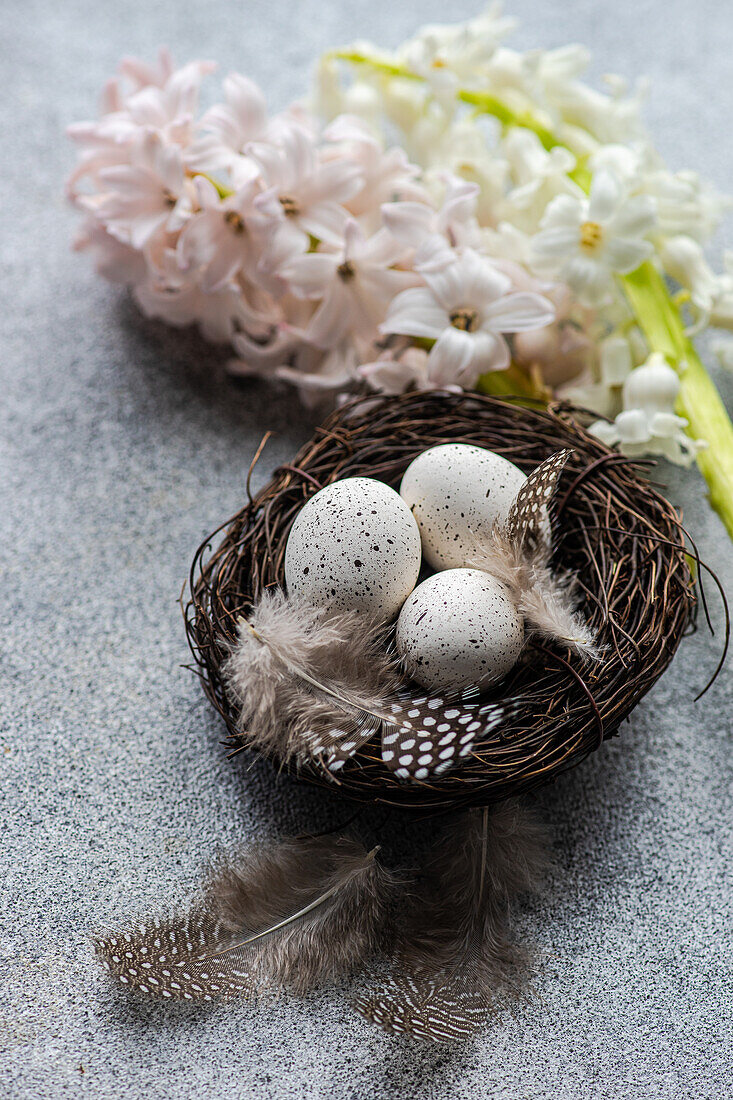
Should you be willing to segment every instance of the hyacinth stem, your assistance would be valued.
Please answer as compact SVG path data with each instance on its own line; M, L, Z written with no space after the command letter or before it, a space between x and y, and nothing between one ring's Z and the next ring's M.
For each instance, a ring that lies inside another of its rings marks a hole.
M711 505L723 521L729 534L733 539L733 426L721 399L692 342L686 334L679 310L672 299L663 277L653 263L648 261L635 271L621 278L622 285L639 324L651 349L664 355L679 372L681 385L676 412L688 420L688 433L693 439L705 439L709 446L696 455L698 465L708 485Z
M479 392L492 396L501 397L513 396L531 400L544 399L544 397L532 383L531 379L516 365L512 364L508 369L504 370L485 373L478 380L476 388Z
M648 261L631 274L620 277L622 287L636 319L652 351L662 353L680 374L681 388L676 411L688 421L687 433L694 439L704 439L709 446L696 454L697 464L708 485L710 503L723 521L729 534L733 539L733 426L717 390L691 341L687 336L680 310L661 273L652 262ZM504 128L522 127L533 132L546 150L565 145L543 122L529 111L517 111L493 94L463 89L458 92L458 99L481 112L495 117ZM500 396L511 392L530 397L537 397L529 379L516 369L483 375L478 384L478 390ZM421 80L425 78L405 67L358 51L333 51L331 57L367 67L388 77ZM587 193L590 189L592 175L582 158L569 175Z

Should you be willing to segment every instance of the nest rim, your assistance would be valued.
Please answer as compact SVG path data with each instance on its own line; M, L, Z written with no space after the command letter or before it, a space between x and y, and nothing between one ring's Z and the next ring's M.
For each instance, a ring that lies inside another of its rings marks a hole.
M513 717L474 749L460 765L438 777L418 782L398 780L382 761L378 746L369 741L336 777L328 777L315 764L285 765L296 776L355 800L416 809L439 809L496 803L544 785L583 760L611 736L668 666L681 640L695 622L696 594L680 515L641 472L649 463L613 452L586 430L592 414L564 402L547 406L524 399L437 392L358 397L332 413L287 465L282 465L253 497L249 490L246 504L202 542L191 565L184 616L188 640L203 690L226 723L231 757L251 745L237 729L237 711L227 697L220 669L236 636L236 623L266 586L283 585L286 536L298 511L319 488L347 476L371 476L397 487L403 471L417 454L440 443L465 442L495 450L527 472L552 453L566 447L573 451L560 481L553 508L554 560L578 575L583 611L605 649L603 660L593 667L560 646L535 643L490 698L512 702Z

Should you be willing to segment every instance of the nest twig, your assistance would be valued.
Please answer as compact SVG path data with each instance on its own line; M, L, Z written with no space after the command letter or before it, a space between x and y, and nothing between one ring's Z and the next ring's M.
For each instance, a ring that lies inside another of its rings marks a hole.
M221 665L236 631L236 622L267 585L282 584L286 539L295 515L320 486L348 476L373 476L397 487L407 465L424 449L442 443L460 441L490 448L528 471L559 448L573 449L556 496L553 521L555 563L576 573L583 610L605 651L601 661L587 666L569 651L544 645L533 648L498 688L497 698L521 700L519 711L450 772L422 783L402 783L383 765L378 746L368 743L339 774L340 790L353 798L419 808L492 803L534 788L574 765L611 736L668 665L695 613L695 589L685 551L685 535L677 512L651 485L638 463L610 451L582 427L587 414L562 403L547 410L488 396L432 394L358 398L332 415L289 465L278 470L271 481L230 521L211 535L197 551L190 574L190 597L185 613L188 637L206 694L225 720L235 745L239 743L235 713L222 684ZM300 767L301 778L333 787L318 768Z

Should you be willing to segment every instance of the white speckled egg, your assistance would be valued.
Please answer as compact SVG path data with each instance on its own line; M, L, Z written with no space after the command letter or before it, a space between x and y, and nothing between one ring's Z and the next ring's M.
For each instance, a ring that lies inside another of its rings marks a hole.
M473 686L482 689L500 680L516 663L524 644L524 622L505 587L489 574L473 569L453 569L434 574L419 585L405 602L398 620L396 636L397 649L409 674L424 687L431 691L460 690Z
M408 507L395 490L374 478L356 477L337 481L318 491L304 506L295 519L288 538L285 557L285 578L289 594L298 596L317 606L327 606L337 611L355 610L372 614L386 621L393 619L417 582L421 561L421 541L417 524Z
M505 520L517 493L526 480L526 475L511 462L489 450L466 444L446 444L430 448L417 457L408 467L401 482L400 494L414 514L420 529L424 558L435 569L461 568L469 564L477 548L486 538L495 522Z

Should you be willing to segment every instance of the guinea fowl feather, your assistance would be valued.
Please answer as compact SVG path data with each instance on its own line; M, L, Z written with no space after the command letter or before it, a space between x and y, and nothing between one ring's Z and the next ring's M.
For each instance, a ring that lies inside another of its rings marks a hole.
M380 733L382 762L400 778L422 780L451 768L504 719L506 706L481 702L476 692L442 695L415 691L403 683L397 662L387 649L384 626L356 613L335 613L287 598L281 590L264 592L248 619L239 623L238 638L222 671L229 696L239 707L238 724L243 742L253 748L277 755L281 760L318 761L332 777L369 739Z
M517 496L505 525L497 524L486 543L475 550L470 565L491 574L507 586L518 609L524 618L530 632L561 641L586 659L597 659L600 654L594 634L577 608L577 583L571 573L553 573L550 564L552 551L548 507L563 469L571 453L565 450L552 455L532 471Z
M206 1001L237 995L252 999L286 990L301 994L321 983L338 981L371 956L382 943L393 883L391 875L376 861L376 849L368 854L359 843L343 837L284 840L275 846L258 845L240 859L223 861L212 873L202 900L181 916L154 919L133 930L96 939L96 949L112 976L127 988L167 999Z
M511 539L504 530L497 528L493 532L487 545L476 551L471 563L472 567L488 572L507 586L529 629L530 636L534 633L560 641L574 650L585 659L596 660L600 652L593 632L577 608L575 577L567 573L554 573L546 562L542 551L527 548Z
M545 862L540 829L517 805L506 805L494 810L470 811L452 824L400 919L391 975L380 989L357 996L354 1005L364 1017L389 1032L405 1033L434 1042L462 1040L480 1031L498 1000L508 994L519 995L530 972L528 951L513 944L508 933L511 900L533 887Z

